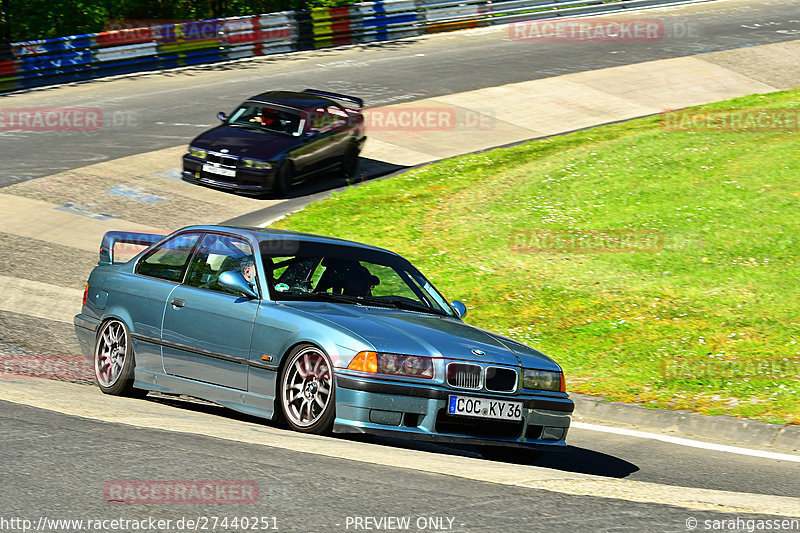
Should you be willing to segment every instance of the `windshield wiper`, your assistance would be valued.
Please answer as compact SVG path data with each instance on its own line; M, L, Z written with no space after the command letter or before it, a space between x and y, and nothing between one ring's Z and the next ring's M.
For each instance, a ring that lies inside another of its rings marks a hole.
M278 293L282 295L297 296L305 297L302 299L313 300L326 300L351 304L358 304L362 302L356 297L352 297L324 292L311 292L300 290L285 290Z
M327 300L358 305L377 305L382 307L395 308L400 308L394 302L377 299L361 297L336 294L325 292L318 292L316 293L309 293Z
M449 314L429 307L421 303L418 304L410 302L402 298L394 298L391 297L387 298L371 298L365 299L366 302L385 305L400 309L429 313L445 316L450 316Z
M322 300L326 300L357 305L372 306L416 311L450 317L448 313L428 307L421 303L417 304L413 303L401 298L389 298L361 297L342 295L325 292L310 292L291 290L293 291L284 291L280 294L288 294L301 296L316 297Z
M361 303L359 298L325 292L314 292L308 294L324 299L345 303L356 304Z

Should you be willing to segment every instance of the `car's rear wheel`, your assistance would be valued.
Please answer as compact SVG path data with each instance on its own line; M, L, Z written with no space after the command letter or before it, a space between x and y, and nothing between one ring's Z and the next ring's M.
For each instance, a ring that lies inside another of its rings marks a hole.
M135 362L130 333L124 323L117 319L111 319L101 325L96 340L94 354L94 365L96 382L101 391L107 394L126 396L144 396L148 392L133 388Z
M306 433L322 434L330 432L335 416L335 386L331 362L325 353L313 345L303 345L294 349L287 357L287 361L282 372L280 384L280 400L283 418L295 430Z
M294 174L294 170L291 162L287 160L282 163L277 172L273 189L275 194L278 196L286 196L292 183Z
M357 174L359 157L360 153L358 149L355 145L350 145L346 150L342 158L341 167L342 165L342 171L345 178L350 179L355 178Z
M539 450L522 448L490 445L477 445L478 452L486 459L496 461L509 462L519 464L529 464L535 462L545 454Z

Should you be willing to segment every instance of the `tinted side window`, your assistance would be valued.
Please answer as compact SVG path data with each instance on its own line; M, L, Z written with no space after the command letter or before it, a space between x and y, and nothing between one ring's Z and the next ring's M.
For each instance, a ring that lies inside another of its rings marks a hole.
M253 285L256 285L254 260L251 246L244 240L229 236L213 234L206 234L201 243L192 261L185 284L190 286L232 294L236 294L219 286L217 281L221 273L228 271L239 271L245 279Z
M309 124L308 131L316 131L320 133L324 133L344 127L347 123L348 117L347 113L343 109L333 106L317 108L308 113Z
M200 234L192 233L180 235L166 242L145 256L138 264L136 272L140 274L176 282L181 282L192 251L199 238Z

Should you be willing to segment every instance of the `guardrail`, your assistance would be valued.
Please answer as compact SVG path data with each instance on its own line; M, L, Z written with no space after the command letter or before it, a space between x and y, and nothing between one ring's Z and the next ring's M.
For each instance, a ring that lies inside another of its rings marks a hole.
M712 0L454 0L433 1L412 0L392 0L352 4L346 6L274 13L254 16L207 20L119 30L0 45L0 93L42 86L87 80L101 77L192 65L208 64L248 57L410 37L424 34L546 18L617 12L646 7L693 3Z

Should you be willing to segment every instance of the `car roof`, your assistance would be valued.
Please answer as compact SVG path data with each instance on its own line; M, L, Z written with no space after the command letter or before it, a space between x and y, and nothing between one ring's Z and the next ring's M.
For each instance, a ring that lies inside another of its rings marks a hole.
M316 95L301 92L285 91L269 91L253 96L247 100L264 103L271 103L299 110L315 107L325 106L337 103L334 100Z
M295 240L354 247L369 250L377 251L390 254L394 256L403 257L396 253L386 249L362 243L331 237L279 229L229 225L201 225L182 228L179 232L192 231L225 231L250 236L253 240L260 241L266 238L280 240Z

